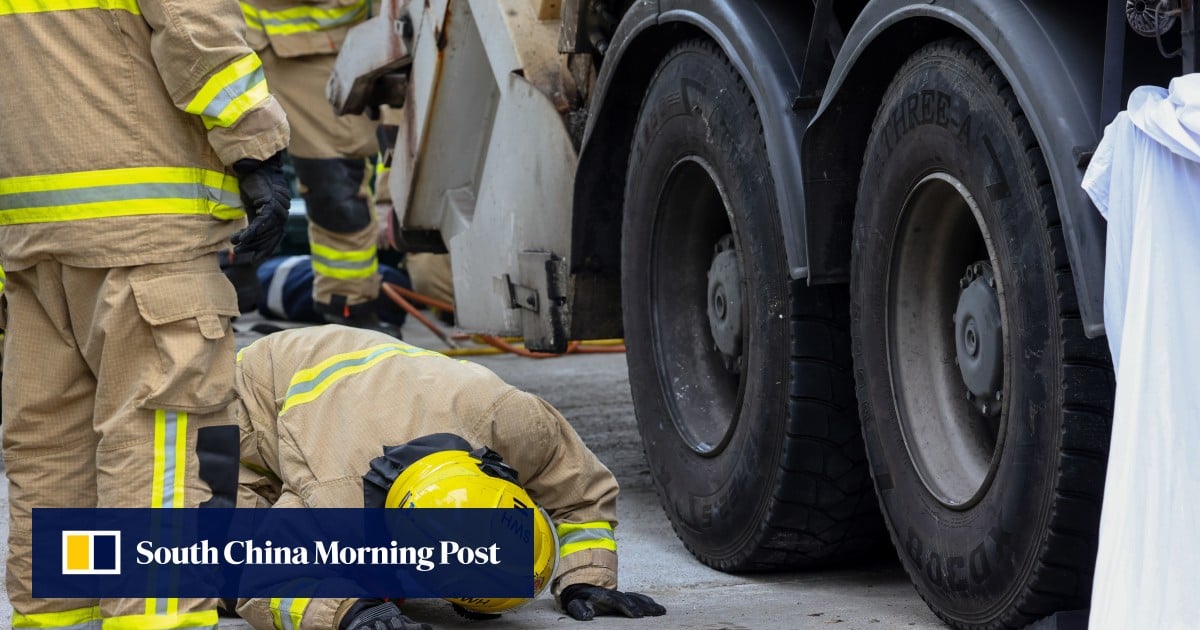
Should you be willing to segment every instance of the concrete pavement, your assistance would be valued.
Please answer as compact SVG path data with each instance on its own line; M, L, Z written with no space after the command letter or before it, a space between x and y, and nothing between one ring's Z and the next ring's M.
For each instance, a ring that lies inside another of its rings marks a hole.
M923 629L944 628L916 594L896 561L845 570L763 575L729 575L705 567L689 554L674 534L654 492L637 434L623 354L575 355L545 360L524 359L510 355L470 357L519 387L538 394L561 410L591 449L610 467L623 485L618 507L621 588L649 594L668 609L666 617L638 620L599 618L582 626L589 630L683 628L710 630L841 628L845 630ZM558 610L548 597L491 622L469 622L458 618L444 601L409 601L403 607L410 616L443 629L515 629L572 628L577 623ZM442 347L433 335L410 320L404 331L408 342L435 349ZM4 519L0 524L1 541L7 539L7 483L0 485ZM0 600L0 625L11 617L6 593ZM220 624L223 630L250 628L243 621L227 619ZM238 340L245 343L256 335L241 333Z

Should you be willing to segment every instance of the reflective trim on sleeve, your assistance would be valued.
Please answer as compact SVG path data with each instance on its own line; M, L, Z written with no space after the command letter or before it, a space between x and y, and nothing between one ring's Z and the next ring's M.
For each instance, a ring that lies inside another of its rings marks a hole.
M351 280L368 278L378 272L378 263L376 255L376 247L372 244L368 249L362 250L341 251L315 243L310 243L310 248L312 255L312 265L314 273L333 278Z
M302 6L276 11L258 9L245 2L241 3L248 27L254 30L263 31L269 36L279 36L326 30L355 23L367 17L370 9L368 0L359 0L353 4L344 7L328 8L321 8L309 6Z
M134 615L106 618L102 620L102 630L163 630L194 629L217 630L219 621L217 611L209 611L163 615Z
M398 356L447 358L440 353L426 350L402 343L393 343L376 346L353 352L333 356L313 367L298 371L292 378L279 414L283 414L293 407L315 400L329 387L342 378L364 371L388 358Z
M263 26L257 9L245 2L239 2L244 18L249 29L257 31L263 31Z
M15 14L25 14L92 9L115 10L124 11L140 16L140 8L137 0L0 0L0 16Z
M6 225L156 214L191 214L210 215L221 220L232 220L243 216L236 178L225 173L190 167L136 167L128 168L15 177L0 179L0 225Z
M74 609L59 612L24 614L14 611L12 617L13 629L74 630L100 630L100 606L94 606L89 608Z
M232 127L245 113L265 100L270 96L260 58L252 52L213 74L188 105L185 109L191 113L201 115L206 128L221 127Z
M615 553L617 548L612 525L605 521L598 521L578 524L566 523L559 524L556 529L560 545L560 557L565 557L573 553L589 549L606 549Z
M300 630L304 611L312 598L270 598L270 608L275 630Z

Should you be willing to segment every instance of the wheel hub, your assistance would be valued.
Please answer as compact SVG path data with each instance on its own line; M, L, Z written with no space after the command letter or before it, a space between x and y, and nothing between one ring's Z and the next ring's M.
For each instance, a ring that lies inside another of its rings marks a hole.
M1001 409L1003 372L1003 334L999 303L993 272L988 262L976 262L969 265L960 283L961 291L954 316L956 360L964 384L967 390L967 398L980 413L989 417L999 415Z
M727 234L718 240L714 248L714 254L708 273L707 312L710 329L716 349L721 355L727 368L735 373L741 370L742 344L742 302L740 278L740 267L732 235Z

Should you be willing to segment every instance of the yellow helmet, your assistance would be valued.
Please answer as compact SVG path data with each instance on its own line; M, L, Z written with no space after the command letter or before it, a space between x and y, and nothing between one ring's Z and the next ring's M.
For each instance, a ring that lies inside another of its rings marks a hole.
M535 508L533 540L534 559L533 566L534 598L455 598L446 600L472 612L488 615L510 611L528 603L545 592L554 577L559 554L558 541L553 524L546 511L538 507L516 480L515 470L502 463L495 453L487 449L470 453L464 450L445 450L425 455L403 469L388 490L385 503L388 508Z

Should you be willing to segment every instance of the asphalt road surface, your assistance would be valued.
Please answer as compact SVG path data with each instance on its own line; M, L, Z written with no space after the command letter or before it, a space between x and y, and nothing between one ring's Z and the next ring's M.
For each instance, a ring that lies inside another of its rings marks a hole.
M668 609L666 617L632 620L602 617L586 623L574 621L556 608L552 598L544 597L519 610L492 621L470 622L458 618L441 600L411 601L404 605L407 615L441 629L497 630L565 628L584 630L686 628L709 630L771 629L915 630L945 627L920 600L895 559L850 569L761 575L730 575L707 568L692 557L675 536L655 494L643 456L631 402L624 354L574 355L545 360L526 359L510 355L470 357L518 387L536 393L555 405L573 425L586 443L616 475L622 487L618 506L621 589L649 594ZM435 349L443 347L432 334L410 320L404 331L407 342ZM0 484L3 520L0 524L0 541L7 541L7 485ZM7 627L11 612L6 592L0 598L0 626ZM250 628L247 623L227 618L220 623L223 630ZM245 343L256 335L239 332L239 342ZM237 326L244 329L249 322L243 319Z

